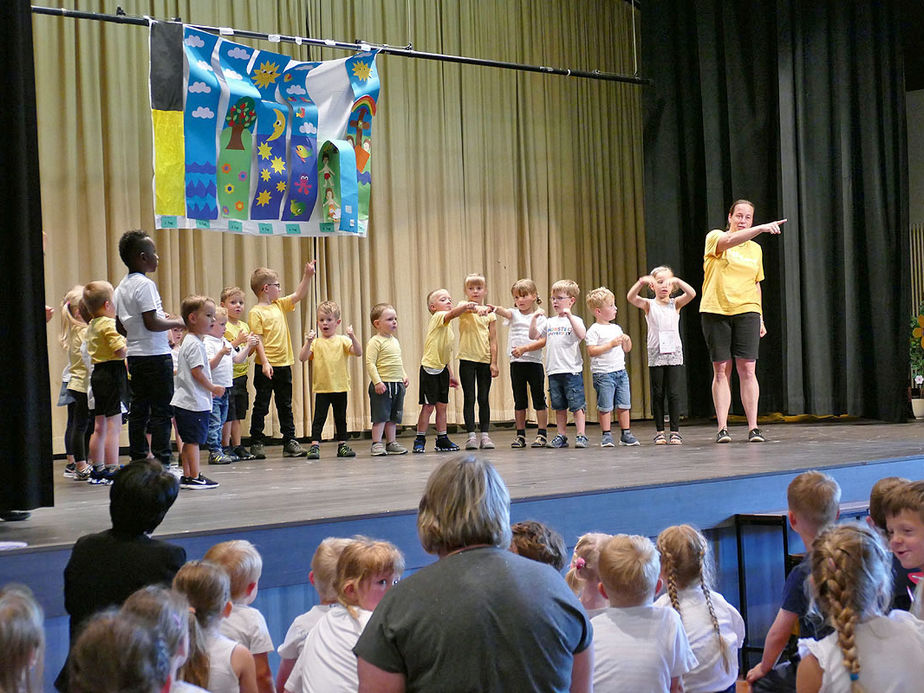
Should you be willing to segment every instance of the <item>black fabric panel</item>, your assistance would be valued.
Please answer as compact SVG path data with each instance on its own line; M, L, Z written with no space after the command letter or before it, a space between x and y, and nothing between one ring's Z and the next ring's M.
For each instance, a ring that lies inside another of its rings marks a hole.
M762 340L758 370L761 412L848 414L903 421L908 362L906 335L909 311L904 106L897 0L844 2L737 0L662 0L646 5L642 25L642 72L657 85L645 92L646 240L650 265L666 263L697 289L701 288L703 242L709 228L724 228L729 204L736 198L749 198L756 206L755 223L788 217L781 237L760 236L766 276L762 286L768 336ZM682 313L691 414L712 415L711 370L699 326L697 300Z
M153 110L172 111L182 111L184 107L184 68L183 25L174 23L153 22L150 31L150 48L151 58L150 77L151 105Z
M3 384L0 397L0 510L26 510L53 503L51 407L44 312L45 298L34 76L32 46L31 8L27 0L9 2L0 26L0 64L6 66L0 72L0 91L8 100L7 108L0 109L0 130L4 133L3 164L0 168L0 206L4 211L5 221L0 226L0 244L3 248L3 270L0 274L0 341L4 350Z

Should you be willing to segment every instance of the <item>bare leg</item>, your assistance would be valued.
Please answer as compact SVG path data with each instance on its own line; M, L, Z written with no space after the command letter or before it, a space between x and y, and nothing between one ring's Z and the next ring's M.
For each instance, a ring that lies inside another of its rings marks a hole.
M396 441L396 429L397 423L390 421L384 424L384 429L386 441L390 443ZM380 432L378 440L381 441L381 434ZM374 431L373 433L373 439L374 437Z
M759 385L756 375L756 360L750 360L736 359L736 366L739 377L740 391L741 397L747 420L749 430L753 429L757 427L757 417L759 394Z
M525 429L526 424L526 420L527 410L515 410L515 424L516 430L521 430Z
M88 462L92 461L96 464L105 464L105 450L107 417L101 415L95 417L94 433L91 436L89 447L89 457Z
M731 389L730 384L732 360L718 362L713 362L714 377L712 384L712 393L716 414L718 431L727 427L727 421L731 400Z
M603 412L598 410L598 420L600 427L601 432L608 431L611 429L612 412Z
M631 425L630 420L630 411L627 409L617 409L617 417L620 428L624 430L630 429Z
M241 420L235 420L231 422L230 437L231 444L236 447L241 445Z
M573 412L576 429L576 435L585 435L586 419L586 411L583 409Z
M538 428L542 429L546 429L548 424L548 409L544 409L536 412ZM525 410L524 412L524 424L525 422Z
M111 417L107 417L105 448L105 464L108 466L117 466L119 457L119 440L121 428L121 413Z
M442 433L447 431L447 414L448 404L439 402L435 405L436 411L436 427L437 433Z
M378 443L382 441L382 435L386 425L385 421L378 423L372 423L371 436L373 443Z
M417 434L426 434L429 427L429 421L432 413L435 407L431 404L422 404L417 424Z
M566 409L560 410L555 410L556 421L557 431L559 435L566 436L567 415L568 413Z
M222 443L223 447L227 447L230 445L231 437L231 428L232 424L231 421L227 421L223 424L222 433Z
M197 478L200 472L199 467L199 446L195 443L183 443L181 456L183 465L184 475L189 478Z

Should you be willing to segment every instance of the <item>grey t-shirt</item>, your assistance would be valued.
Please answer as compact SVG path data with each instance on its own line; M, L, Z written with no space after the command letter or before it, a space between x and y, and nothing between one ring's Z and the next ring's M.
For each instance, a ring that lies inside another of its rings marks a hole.
M592 627L582 608L559 573L548 566L496 548L481 547L450 555L422 569L397 585L380 601L353 651L356 655L385 671L405 674L408 691L569 691L574 654L584 651L592 643Z

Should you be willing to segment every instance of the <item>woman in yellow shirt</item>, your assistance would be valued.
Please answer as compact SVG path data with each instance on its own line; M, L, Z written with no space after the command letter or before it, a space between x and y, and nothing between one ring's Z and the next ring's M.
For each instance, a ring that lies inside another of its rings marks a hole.
M754 204L746 200L737 200L730 207L726 230L711 230L706 238L704 257L704 281L700 308L703 332L713 366L712 392L718 427L716 443L727 443L732 441L727 429L727 418L731 400L732 360L736 363L740 385L740 392L749 428L748 442L764 442L764 437L757 425L757 410L759 387L755 370L760 338L766 334L762 313L760 281L764 279L761 247L751 239L765 232L776 236L786 219L753 226Z

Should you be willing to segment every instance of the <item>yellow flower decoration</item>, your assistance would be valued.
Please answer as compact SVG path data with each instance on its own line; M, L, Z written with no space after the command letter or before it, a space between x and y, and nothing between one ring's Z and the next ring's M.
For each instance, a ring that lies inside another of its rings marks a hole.
M924 350L924 314L919 314L917 317L918 326L913 329L912 334L915 338L921 340L921 346Z

